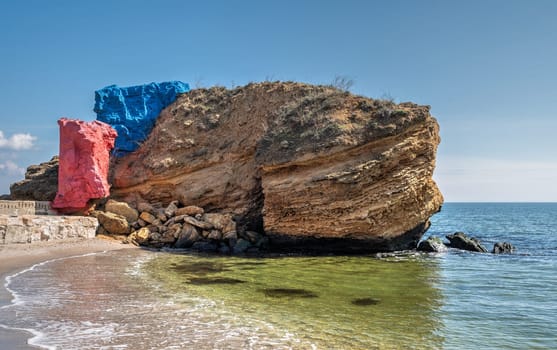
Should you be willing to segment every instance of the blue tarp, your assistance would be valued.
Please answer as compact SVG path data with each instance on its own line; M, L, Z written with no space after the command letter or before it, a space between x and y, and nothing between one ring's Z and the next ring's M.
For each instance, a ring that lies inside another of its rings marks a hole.
M114 150L115 155L120 156L133 151L147 138L155 124L155 122L161 111L175 100L178 94L188 92L190 89L188 84L178 81L155 83L129 87L119 87L115 85L108 86L95 92L95 105L94 110L97 114L97 120L110 124L118 133Z

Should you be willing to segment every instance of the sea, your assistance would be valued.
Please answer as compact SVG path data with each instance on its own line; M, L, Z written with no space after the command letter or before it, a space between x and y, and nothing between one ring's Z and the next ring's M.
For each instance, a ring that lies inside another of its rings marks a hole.
M442 237L460 230L478 238L490 251L495 242L508 241L516 247L515 253L502 255L454 250L433 254L410 252L392 255L326 256L277 256L262 258L211 256L172 251L121 250L48 261L35 265L8 277L3 283L13 296L13 302L0 308L1 327L28 330L30 345L48 349L557 349L557 203L446 203L438 214L432 217L432 225L426 235Z

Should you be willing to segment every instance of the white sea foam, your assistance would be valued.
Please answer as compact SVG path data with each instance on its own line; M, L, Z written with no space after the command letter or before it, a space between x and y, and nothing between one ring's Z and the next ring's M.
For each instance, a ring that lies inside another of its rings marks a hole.
M0 306L0 310L6 310L15 307L22 306L24 302L19 294L14 290L10 286L14 279L28 272L33 271L39 267L58 261L63 260L88 256L98 254L106 253L106 250L101 252L81 254L68 257L57 258L48 260L35 264L16 273L5 277L4 287L12 296L11 303L6 305ZM55 350L57 347L46 345L41 343L41 340L45 339L45 333L33 328L14 327L12 326L0 323L0 327L7 330L18 331L22 331L30 333L33 336L26 342L30 345L49 350Z

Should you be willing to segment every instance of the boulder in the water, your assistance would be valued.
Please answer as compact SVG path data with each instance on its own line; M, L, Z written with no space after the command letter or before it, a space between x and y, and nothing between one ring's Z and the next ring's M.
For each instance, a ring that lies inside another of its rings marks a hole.
M443 252L447 251L447 247L445 245L439 237L435 237L431 236L426 239L427 240L422 241L418 244L417 249L418 251L429 252L437 252L435 253Z
M487 250L481 243L477 238L467 236L464 232L457 232L446 236L449 241L449 247L464 250L476 252L481 252L483 253L488 252Z
M511 243L507 242L496 242L494 246L492 252L494 254L510 254L514 252L515 248Z

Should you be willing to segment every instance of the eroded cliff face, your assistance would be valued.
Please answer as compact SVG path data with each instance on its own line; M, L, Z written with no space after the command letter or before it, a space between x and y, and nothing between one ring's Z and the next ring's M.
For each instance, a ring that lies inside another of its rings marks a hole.
M290 250L309 246L331 250L357 250L374 251L413 248L427 228L429 217L440 209L443 199L432 178L439 139L437 122L430 116L428 107L407 103L397 105L391 102L355 96L331 87L292 83L260 83L234 89L217 88L193 90L181 96L161 113L153 130L145 142L134 153L112 160L111 177L113 196L134 204L144 201L164 205L177 198L185 205L195 204L208 210L233 214L241 229L264 230L275 246L287 246Z

